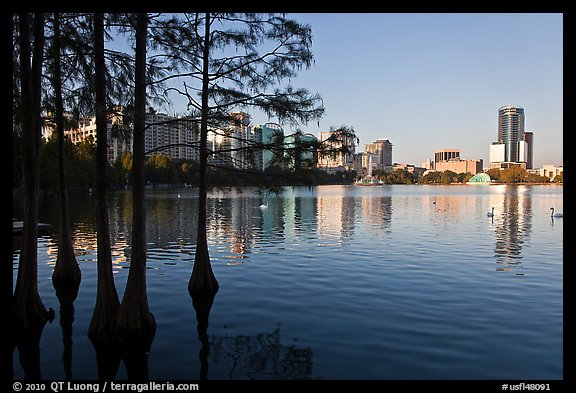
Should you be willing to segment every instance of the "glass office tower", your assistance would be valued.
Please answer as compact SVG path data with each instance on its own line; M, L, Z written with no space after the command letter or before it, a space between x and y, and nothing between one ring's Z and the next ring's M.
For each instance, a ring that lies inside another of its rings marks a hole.
M498 113L498 142L505 144L505 162L520 162L525 161L520 155L519 142L524 140L524 126L525 120L523 108L511 105L500 107Z

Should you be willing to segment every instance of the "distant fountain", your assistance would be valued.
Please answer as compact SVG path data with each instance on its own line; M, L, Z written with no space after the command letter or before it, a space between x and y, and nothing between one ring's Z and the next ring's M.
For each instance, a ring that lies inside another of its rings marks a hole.
M369 156L368 167L368 172L367 176L368 178L372 178L372 156Z

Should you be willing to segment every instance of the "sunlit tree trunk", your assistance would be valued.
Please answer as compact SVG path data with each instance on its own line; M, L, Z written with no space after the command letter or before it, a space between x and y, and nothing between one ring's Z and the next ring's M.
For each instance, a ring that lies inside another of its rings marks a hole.
M104 14L94 14L94 45L95 67L94 73L95 83L97 143L96 163L97 167L97 182L96 186L97 204L96 218L97 230L97 256L98 278L96 303L89 329L89 335L92 340L98 342L110 342L113 338L114 330L120 304L113 277L109 223L108 210L107 150L107 130L106 89L104 53Z

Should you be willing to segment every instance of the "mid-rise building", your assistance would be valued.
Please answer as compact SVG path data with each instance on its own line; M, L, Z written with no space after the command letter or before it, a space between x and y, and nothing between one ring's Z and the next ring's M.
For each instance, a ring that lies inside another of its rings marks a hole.
M393 161L392 160L392 143L387 139L378 139L372 143L365 145L365 152L375 154L377 155L376 161L377 167L374 169L384 169L384 167L391 166Z
M198 151L199 129L194 121L187 118L178 118L150 110L146 115L145 146L146 154L163 153L175 159L181 159L198 160L199 156ZM124 124L123 119L123 107L117 107L109 114L107 124L108 162L114 162L126 151L132 153L133 124ZM68 129L65 133L75 145L88 139L95 143L97 141L95 116L86 116L79 119L76 127Z
M453 159L460 159L460 150L458 149L441 149L443 150L438 150L434 152L434 162L436 163Z
M427 170L434 169L434 161L431 159L427 159L426 161L422 162L421 167L427 169Z
M366 152L361 153L360 157L361 161L361 169L363 174L372 175L373 171L380 168L380 158L379 154L366 151Z
M540 176L544 176L548 177L551 181L553 181L555 177L563 173L563 165L555 166L557 165L555 165L549 164L545 165L541 168L527 170L531 173L539 174Z
M146 114L145 148L148 155L156 152L160 152L176 159L199 160L199 154L198 143L200 136L198 124L192 119L184 117L175 117L162 113L151 111Z
M318 153L317 144L318 140L312 133L305 133L298 131L285 138L284 143L285 148L286 148L284 156L289 169L306 168L312 168L317 166L318 162Z
M107 142L108 146L107 153L108 162L113 162L121 156L124 151L132 151L132 127L123 123L122 107L116 107L113 112L109 113L107 123ZM77 144L89 140L96 144L97 139L96 124L96 116L83 116L79 118L76 127L65 130L65 135L69 137L72 143ZM71 114L67 116L71 119Z
M447 170L457 173L468 173L475 174L483 171L483 159L475 159L465 160L461 159L460 154L461 153L459 149L442 149L434 152L435 161L434 162L434 169L441 172Z
M483 172L483 159L472 159L468 160L456 159L450 159L452 160L436 162L435 166L435 170L441 172L447 170L457 173L470 173L473 175Z
M505 160L505 144L503 143L494 142L490 145L490 149L489 160L490 164L504 162Z
M339 131L320 132L320 142L326 146L329 152L319 152L318 157L318 167L332 173L341 170L353 170L357 139L354 133L347 133Z

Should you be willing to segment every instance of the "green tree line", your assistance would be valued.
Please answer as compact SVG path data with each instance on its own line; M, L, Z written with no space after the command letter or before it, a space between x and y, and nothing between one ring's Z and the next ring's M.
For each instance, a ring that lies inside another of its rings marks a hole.
M501 169L495 168L487 170L486 174L490 176L492 182L497 183L548 183L551 181L548 177L537 174L530 173L525 169L518 166L514 166L506 169ZM445 171L431 172L423 176L418 182L422 184L440 184L463 183L468 182L473 175L470 173L456 173L446 169ZM563 175L561 174L553 179L554 182L563 182Z
M313 185L351 183L356 172L342 171L332 174L313 167L299 167L287 169L282 160L277 160L278 165L272 165L262 172L258 171L240 170L230 167L209 166L207 172L208 184L215 187L234 186L272 187L298 185ZM197 160L175 159L161 152L151 154L145 161L145 182L151 187L162 185L187 186L199 186L199 164ZM74 145L69 138L64 138L64 159L67 170L67 179L68 187L75 188L94 189L96 182L96 146L91 137ZM39 167L39 185L41 189L57 192L59 184L57 154L58 156L57 138L52 136L41 143L39 151L40 162ZM108 178L112 187L119 188L132 187L132 154L126 150L117 160L107 165ZM13 158L13 188L23 187L22 165L20 160Z

